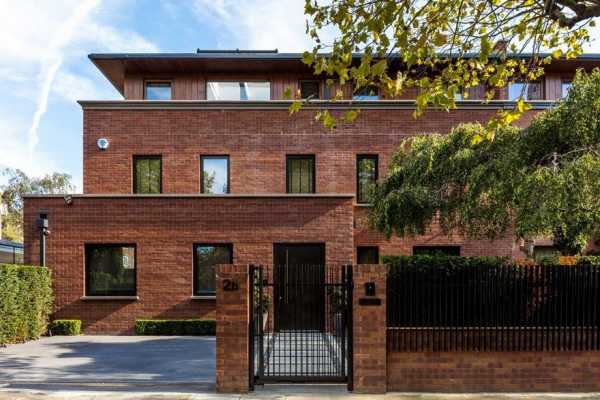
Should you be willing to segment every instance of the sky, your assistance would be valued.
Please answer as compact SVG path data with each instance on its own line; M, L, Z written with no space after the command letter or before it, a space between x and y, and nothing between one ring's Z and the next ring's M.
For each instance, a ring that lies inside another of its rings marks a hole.
M82 187L82 111L76 100L122 99L120 95L87 58L89 53L118 52L193 52L197 49L277 49L281 52L299 52L313 47L305 33L304 0L7 0L0 0L0 38L0 167L18 168L35 177L56 171L70 173L79 192ZM586 50L600 53L600 30L592 33L596 39ZM0 176L0 185L7 179Z

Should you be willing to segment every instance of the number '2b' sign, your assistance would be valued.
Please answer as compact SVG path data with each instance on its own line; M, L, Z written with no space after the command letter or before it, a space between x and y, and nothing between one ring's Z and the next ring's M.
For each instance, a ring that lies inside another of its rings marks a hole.
M235 291L239 289L239 286L237 282L231 279L224 279L223 282L223 290L226 291Z

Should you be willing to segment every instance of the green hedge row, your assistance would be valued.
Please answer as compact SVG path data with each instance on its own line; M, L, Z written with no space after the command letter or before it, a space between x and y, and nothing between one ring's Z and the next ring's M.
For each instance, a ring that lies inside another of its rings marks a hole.
M70 320L58 319L60 320L55 320L50 323L49 328L49 332L53 335L64 335L68 336L79 335L81 332L81 320Z
M136 320L135 325L135 331L137 335L216 335L216 320L211 320L189 319L187 320Z
M52 308L53 297L51 287L51 279L49 270L44 267L0 264L0 344L15 343L37 338L45 333Z

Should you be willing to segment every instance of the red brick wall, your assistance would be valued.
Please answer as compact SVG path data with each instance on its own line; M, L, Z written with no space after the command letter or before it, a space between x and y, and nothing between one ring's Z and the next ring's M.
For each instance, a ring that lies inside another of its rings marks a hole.
M330 264L352 263L353 246L352 229L352 198L252 198L150 197L101 198L75 196L72 206L66 206L63 198L26 198L24 211L26 264L38 264L38 233L35 221L41 211L47 213L51 232L47 239L47 265L52 270L55 298L55 318L82 318L85 333L113 332L120 333L131 333L135 318L185 318L214 317L214 300L191 300L192 290L193 243L232 242L234 249L234 263L272 263L273 242L323 242L326 246L326 261ZM137 243L137 271L138 301L80 300L84 293L84 243Z
M285 193L285 154L316 154L316 192L321 193L356 193L356 154L379 153L380 176L384 176L394 151L402 140L414 134L436 132L445 133L460 122L473 121L485 122L497 112L493 109L461 109L450 112L440 111L429 111L418 119L413 118L411 109L365 109L352 125L341 124L335 131L328 130L314 119L315 110L305 110L293 115L284 109L191 110L177 109L143 110L85 109L84 114L84 134L83 175L84 193L132 193L132 159L134 155L163 155L163 193L199 193L199 155L226 154L230 156L231 193ZM110 148L104 152L97 149L96 141L103 136L110 140ZM521 123L526 124L534 113L523 116Z
M243 265L222 265L218 267L217 276L217 303L216 354L216 388L218 393L246 393L249 388L249 321L250 316L249 287L249 273L248 264ZM227 279L237 283L238 289L234 291L223 291L223 282Z
M389 353L387 366L388 372L388 391L429 392L595 392L600 390L600 352L550 352L460 353Z
M353 270L353 280L354 284L353 299L353 388L356 393L385 393L386 389L386 284L387 267L383 265L354 265ZM374 297L365 297L365 286L366 282L374 282L376 293ZM360 305L360 298L378 299L382 302L378 305Z

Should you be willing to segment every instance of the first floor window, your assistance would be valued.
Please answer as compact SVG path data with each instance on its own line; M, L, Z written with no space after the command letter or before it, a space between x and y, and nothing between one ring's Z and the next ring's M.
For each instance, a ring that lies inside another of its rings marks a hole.
M224 194L229 193L229 156L201 156L201 193L210 194Z
M193 291L195 296L214 296L216 293L216 275L215 266L221 264L233 264L233 246L230 244L198 244L194 246L194 274L193 278L194 284Z
M85 248L86 295L91 296L136 296L136 246L129 244L125 245L119 244L87 244Z
M162 161L160 156L134 156L134 186L133 191L137 194L157 194L162 192Z
M360 88L354 92L353 96L353 100L379 100L379 91L377 87L375 86L368 86Z
M566 98L569 92L571 85L571 81L562 81L561 84L561 98Z
M145 100L171 100L171 82L167 81L147 81L145 85Z
M445 246L413 246L413 255L439 255L456 256L460 256L460 246Z
M291 155L287 156L286 165L286 187L287 193L315 193L315 157L312 155Z
M270 100L270 82L264 81L245 82L233 81L209 81L207 84L207 100L220 101L263 101Z
M357 264L379 264L379 248L375 246L364 246L357 248Z
M378 177L378 155L359 155L357 158L357 202L363 204L371 202L371 195Z

